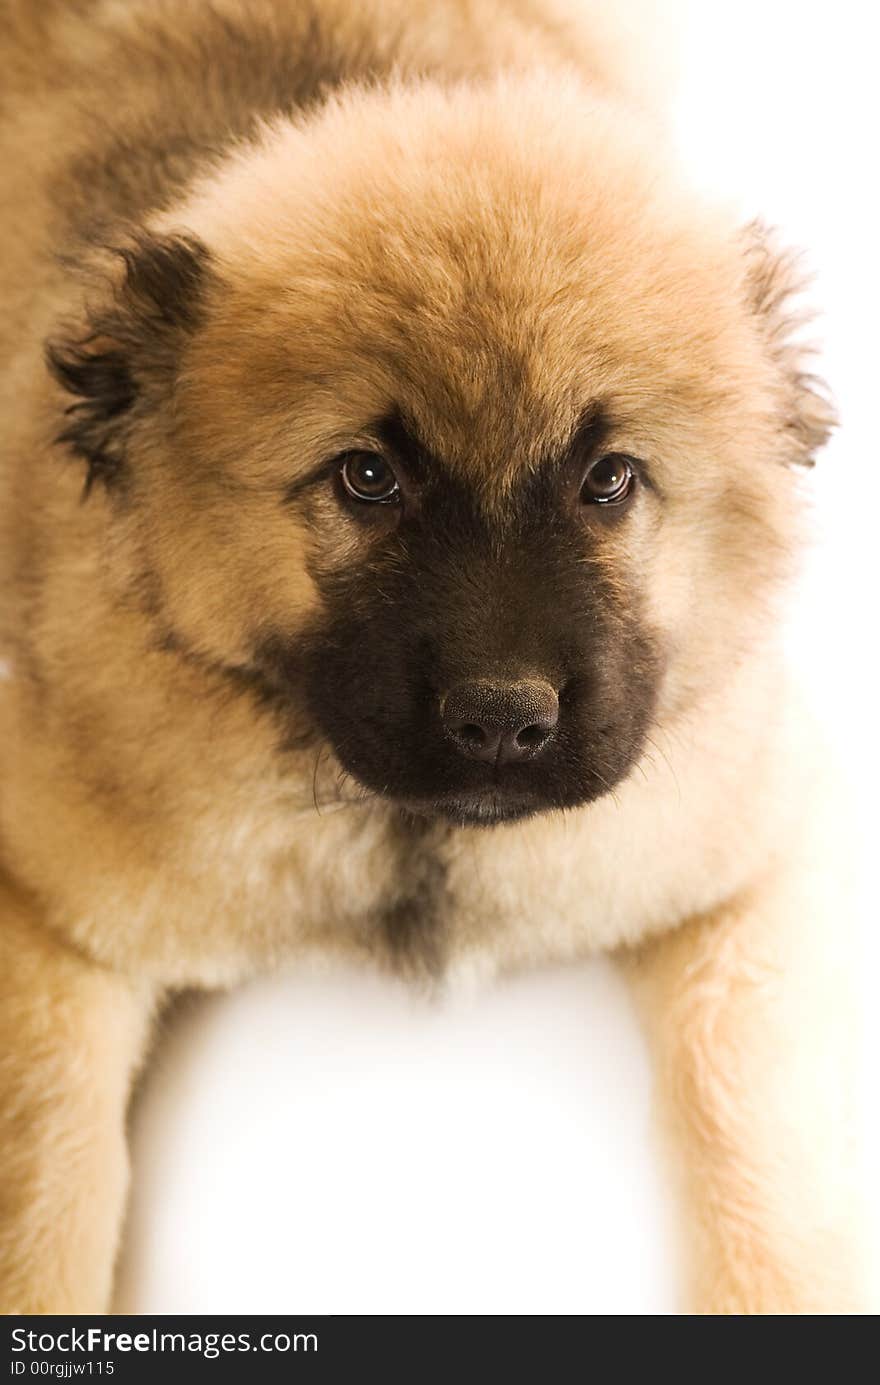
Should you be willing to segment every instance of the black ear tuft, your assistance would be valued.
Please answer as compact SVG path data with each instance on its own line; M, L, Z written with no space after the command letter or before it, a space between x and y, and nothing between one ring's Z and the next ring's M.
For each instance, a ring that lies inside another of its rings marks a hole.
M147 408L157 403L173 384L183 339L194 332L202 319L206 282L211 273L208 249L195 238L184 236L159 237L140 233L127 244L110 252L123 268L102 305L90 311L86 330L46 344L46 361L51 374L75 400L65 411L67 422L55 438L87 462L86 495L97 479L109 486L119 482L124 472L126 445L133 421Z
M193 331L201 319L201 301L209 255L207 247L195 237L179 235L161 238L140 235L132 245L120 247L117 252L125 266L125 293L130 303L146 316L157 314L165 326Z
M797 308L796 301L806 285L807 278L800 268L797 254L778 246L773 232L759 220L746 226L743 234L747 291L751 308L756 314L771 357L779 369L782 394L782 425L789 443L789 460L812 466L815 454L826 442L838 419L827 388L807 367L812 351L810 345L798 337L799 329L810 321L811 313Z
M114 422L131 410L137 398L137 389L124 352L94 334L77 341L47 345L46 356L50 371L60 383L77 401L64 411L69 422L56 435L57 443L69 445L73 453L87 462L85 493L89 493L96 479L109 485L119 479L123 465L122 430L114 429Z

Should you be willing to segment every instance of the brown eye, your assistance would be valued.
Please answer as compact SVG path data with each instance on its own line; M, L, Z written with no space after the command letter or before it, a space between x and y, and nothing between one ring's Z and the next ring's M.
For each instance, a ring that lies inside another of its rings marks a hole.
M343 485L348 495L357 501L387 504L398 503L400 498L400 488L394 472L391 467L379 454L365 451L348 454L342 463L340 474Z
M587 503L612 504L622 502L630 493L634 483L636 471L634 461L624 454L612 453L601 457L594 461L587 470L581 489L581 499Z

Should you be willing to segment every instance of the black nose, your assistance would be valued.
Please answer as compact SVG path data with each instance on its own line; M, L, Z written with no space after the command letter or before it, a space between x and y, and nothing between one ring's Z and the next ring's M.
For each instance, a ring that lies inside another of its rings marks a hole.
M526 760L538 754L548 742L558 721L559 705L557 694L547 682L536 679L505 683L474 681L457 685L449 691L442 703L442 717L446 733L463 755L477 760L504 763Z

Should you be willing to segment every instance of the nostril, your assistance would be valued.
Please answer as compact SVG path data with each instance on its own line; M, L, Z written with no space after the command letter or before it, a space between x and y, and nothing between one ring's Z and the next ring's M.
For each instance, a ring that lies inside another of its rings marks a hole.
M486 742L486 735L483 728L474 723L467 723L460 726L457 730L457 735L469 745L475 748L481 747Z
M515 736L515 742L518 747L525 750L538 748L544 744L550 735L550 727L538 724L532 724L521 729Z

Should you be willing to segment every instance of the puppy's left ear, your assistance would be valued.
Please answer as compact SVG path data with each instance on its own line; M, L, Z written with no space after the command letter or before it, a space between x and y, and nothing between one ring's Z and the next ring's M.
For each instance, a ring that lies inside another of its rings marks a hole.
M756 316L770 356L780 375L782 429L787 442L787 461L812 466L817 451L826 443L838 420L826 386L818 377L807 369L812 350L809 344L799 339L799 331L813 316L795 304L808 280L799 267L797 253L780 247L773 232L763 222L755 221L744 228L743 239L749 305Z

